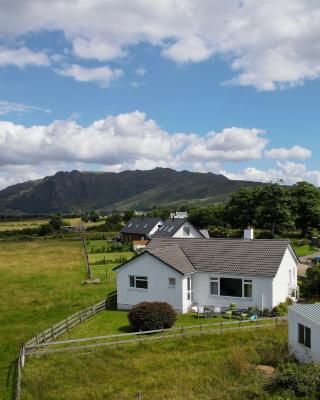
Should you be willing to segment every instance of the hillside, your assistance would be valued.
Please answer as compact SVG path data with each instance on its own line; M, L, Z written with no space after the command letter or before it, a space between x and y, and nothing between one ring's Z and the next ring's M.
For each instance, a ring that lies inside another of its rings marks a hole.
M156 168L152 170L143 171L139 170L118 172L120 173L106 172L102 173L73 171L69 172L58 172L54 175L37 180L14 185L0 191L0 214L30 214L60 212L69 213L90 210L139 209L137 210L150 209L153 205L164 206L171 206L185 203L200 202L204 203L222 201L227 199L229 195L240 187L256 185L254 182L230 180L224 176L211 173L201 173L185 171L178 172L172 169Z

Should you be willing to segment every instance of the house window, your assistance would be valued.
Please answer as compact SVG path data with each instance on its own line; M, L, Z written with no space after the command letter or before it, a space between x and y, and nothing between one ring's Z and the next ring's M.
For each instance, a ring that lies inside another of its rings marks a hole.
M131 276L133 275L129 276L129 286L133 288L148 289L148 278L145 276Z
M190 227L183 227L183 235L186 236L190 236Z
M210 294L215 295L219 295L219 279L217 278L211 278L210 281Z
M169 276L168 281L168 283L170 287L175 287L176 285L176 278L170 278Z
M250 298L252 298L252 280L244 280L243 291L244 294L243 297Z
M221 296L242 297L242 279L226 278L220 278L220 294Z
M309 348L311 348L311 329L299 323L298 324L298 342Z

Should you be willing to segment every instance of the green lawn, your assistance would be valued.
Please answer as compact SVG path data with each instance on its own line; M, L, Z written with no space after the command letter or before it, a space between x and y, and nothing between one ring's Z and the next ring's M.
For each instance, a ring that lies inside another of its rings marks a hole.
M205 335L150 343L144 343L73 353L62 353L39 357L29 357L23 371L22 400L111 400L115 399L133 400L138 398L138 391L142 400L182 400L205 400L209 399L225 400L260 399L289 400L294 399L289 393L272 395L266 389L267 378L252 368L254 364L276 365L286 354L286 326L275 328L267 328L255 331L226 333L221 335Z
M315 248L308 244L307 245L297 246L293 246L296 254L299 257L310 255L320 250L316 248Z
M100 285L82 285L85 278L85 268L83 250L80 241L61 241L50 240L25 243L0 243L0 278L1 282L0 301L0 399L12 399L12 381L16 359L21 344L32 337L36 333L72 314L103 299L107 294L115 289L115 283L114 274L110 273L108 279L104 279Z

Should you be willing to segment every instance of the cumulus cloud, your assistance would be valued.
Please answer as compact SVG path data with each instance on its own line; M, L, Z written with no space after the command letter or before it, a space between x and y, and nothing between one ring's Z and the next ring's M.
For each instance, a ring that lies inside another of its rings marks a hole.
M268 150L267 149L264 153L267 158L274 159L306 159L311 157L312 156L312 152L310 150L298 145L296 145L291 148L275 148Z
M11 102L3 100L0 100L0 115L5 115L11 113L15 113L17 114L27 112L35 111L39 111L47 113L48 113L52 112L50 110L45 108L27 105L22 103Z
M257 129L249 129L234 127L231 128L226 128L221 132L209 132L204 138L200 138L182 154L181 159L185 161L217 160L240 161L257 159L261 158L262 152L269 141L264 136L264 131Z
M147 0L131 0L129 6L126 0L104 0L73 2L65 0L37 1L3 0L0 18L0 37L20 38L27 33L41 33L44 29L54 31L62 31L74 55L83 59L112 60L125 56L132 51L132 47L140 43L147 43L158 47L162 55L178 63L193 62L200 62L214 56L222 57L234 72L234 77L227 83L255 87L259 90L272 90L300 84L309 79L316 79L320 74L320 48L318 44L320 33L320 3L312 0L271 0L264 2L257 0L228 1L222 0L184 0L151 2ZM49 64L46 55L31 53L25 49L25 56L15 57L8 52L4 59L22 66L28 61L37 65Z
M139 69L138 67L135 71L135 72L138 76L142 76L146 75L147 71L145 68L141 67Z
M263 182L267 182L276 181L280 180L287 184L293 184L300 181L308 181L316 185L316 186L320 186L320 170L308 170L306 165L300 163L296 163L288 161L284 162L279 162L278 160L276 167L265 170L260 170L256 168L250 167L243 170L237 173L234 173L223 170L221 172L230 179L248 180L252 181Z
M77 81L84 82L92 82L98 84L100 87L105 88L110 85L111 82L119 78L123 75L123 71L120 69L112 69L107 66L91 68L87 68L76 64L73 64L63 69L57 69L56 71L59 75L64 76L71 77Z
M20 68L23 68L30 65L37 66L49 66L50 62L49 58L45 52L35 52L26 47L14 48L9 49L0 45L0 66L4 66L13 65Z

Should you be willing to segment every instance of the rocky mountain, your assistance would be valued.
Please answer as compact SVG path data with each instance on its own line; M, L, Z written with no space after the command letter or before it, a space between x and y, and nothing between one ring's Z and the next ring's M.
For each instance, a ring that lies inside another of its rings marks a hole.
M156 168L152 170L145 170L125 171L117 173L109 172L82 172L78 171L64 172L58 172L54 175L37 180L14 185L0 191L0 214L40 214L57 212L66 213L72 213L90 210L104 210L104 211L129 209L144 210L151 209L154 205L161 206L173 206L188 203L199 203L204 204L226 200L231 193L243 186L253 186L257 183L245 181L230 180L224 176L211 173L202 173L183 171L178 172L167 168Z

